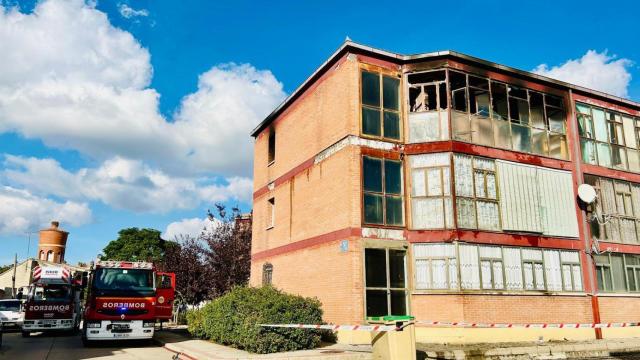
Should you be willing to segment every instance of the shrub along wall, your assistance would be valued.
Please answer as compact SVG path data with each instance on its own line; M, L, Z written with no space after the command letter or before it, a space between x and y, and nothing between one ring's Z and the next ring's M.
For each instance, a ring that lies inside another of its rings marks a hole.
M287 324L294 323L317 324L322 323L322 313L320 300L288 294L269 286L258 288L238 287L209 303L200 309L188 312L187 319L189 332L194 336L257 353L267 353L315 348L319 345L322 339L335 340L334 334L329 331L304 329L264 328L258 324Z

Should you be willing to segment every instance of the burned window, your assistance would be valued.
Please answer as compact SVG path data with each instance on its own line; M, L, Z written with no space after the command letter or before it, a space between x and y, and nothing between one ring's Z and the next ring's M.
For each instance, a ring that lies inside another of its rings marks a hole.
M610 242L633 244L640 244L640 184L632 183L589 175L585 175L585 182L593 186L596 190L598 194L598 198L596 202L588 207L588 214L591 220L590 224L592 237L599 240Z
M407 309L407 283L405 275L405 264L406 252L403 250L379 248L367 248L365 251L365 266L366 316L406 315Z
M262 271L262 285L264 286L268 286L272 285L273 267L273 265L269 263L265 263L263 266Z
M377 137L395 140L399 140L401 136L399 86L400 82L399 78L379 74L374 72L362 71L361 76L362 129L362 134Z
M407 76L409 88L409 142L413 143L422 142L444 140L448 139L449 133L448 115L447 110L448 106L446 88L446 74L444 70L438 70L434 71L412 73Z
M373 224L395 226L400 226L404 225L403 218L402 172L402 166L400 161L363 156L363 213L364 223L369 224Z
M451 190L450 153L436 153L410 156L409 160L411 169L411 205L412 227L415 229L441 229L454 227L452 197Z
M491 230L500 230L500 215L498 197L495 162L493 160L465 155L459 154L454 154L455 188L456 196L457 222L459 227L464 228Z
M640 172L640 161L638 149L638 138L640 119L624 114L585 104L576 103L576 109L582 159L584 163L636 172Z
M276 134L274 129L271 129L269 133L268 142L268 164L272 164L275 160L276 140Z

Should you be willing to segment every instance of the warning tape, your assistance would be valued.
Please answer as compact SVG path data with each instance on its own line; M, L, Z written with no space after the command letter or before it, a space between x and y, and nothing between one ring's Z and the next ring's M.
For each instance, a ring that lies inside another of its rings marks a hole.
M309 329L313 329L340 330L347 330L372 331L394 331L400 329L398 327L390 325L334 325L326 324L322 325L304 324L259 324L263 327L280 328L292 328Z
M432 321L416 321L417 324L435 326L463 327L468 328L547 328L571 329L588 328L611 328L634 327L640 326L640 322L603 323L525 323L521 324L511 323L478 323L456 322Z

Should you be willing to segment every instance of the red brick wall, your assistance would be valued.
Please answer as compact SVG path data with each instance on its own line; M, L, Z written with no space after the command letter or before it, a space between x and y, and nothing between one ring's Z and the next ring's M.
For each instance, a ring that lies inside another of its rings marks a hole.
M600 296L598 299L600 311L601 322L631 322L640 320L640 297L604 297Z

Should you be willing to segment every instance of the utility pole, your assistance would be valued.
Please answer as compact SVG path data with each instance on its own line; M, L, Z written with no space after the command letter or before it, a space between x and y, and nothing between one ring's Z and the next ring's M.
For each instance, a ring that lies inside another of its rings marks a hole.
M17 252L14 257L14 263L12 281L12 297L15 298L16 296L16 289L15 285L16 279L17 261Z

